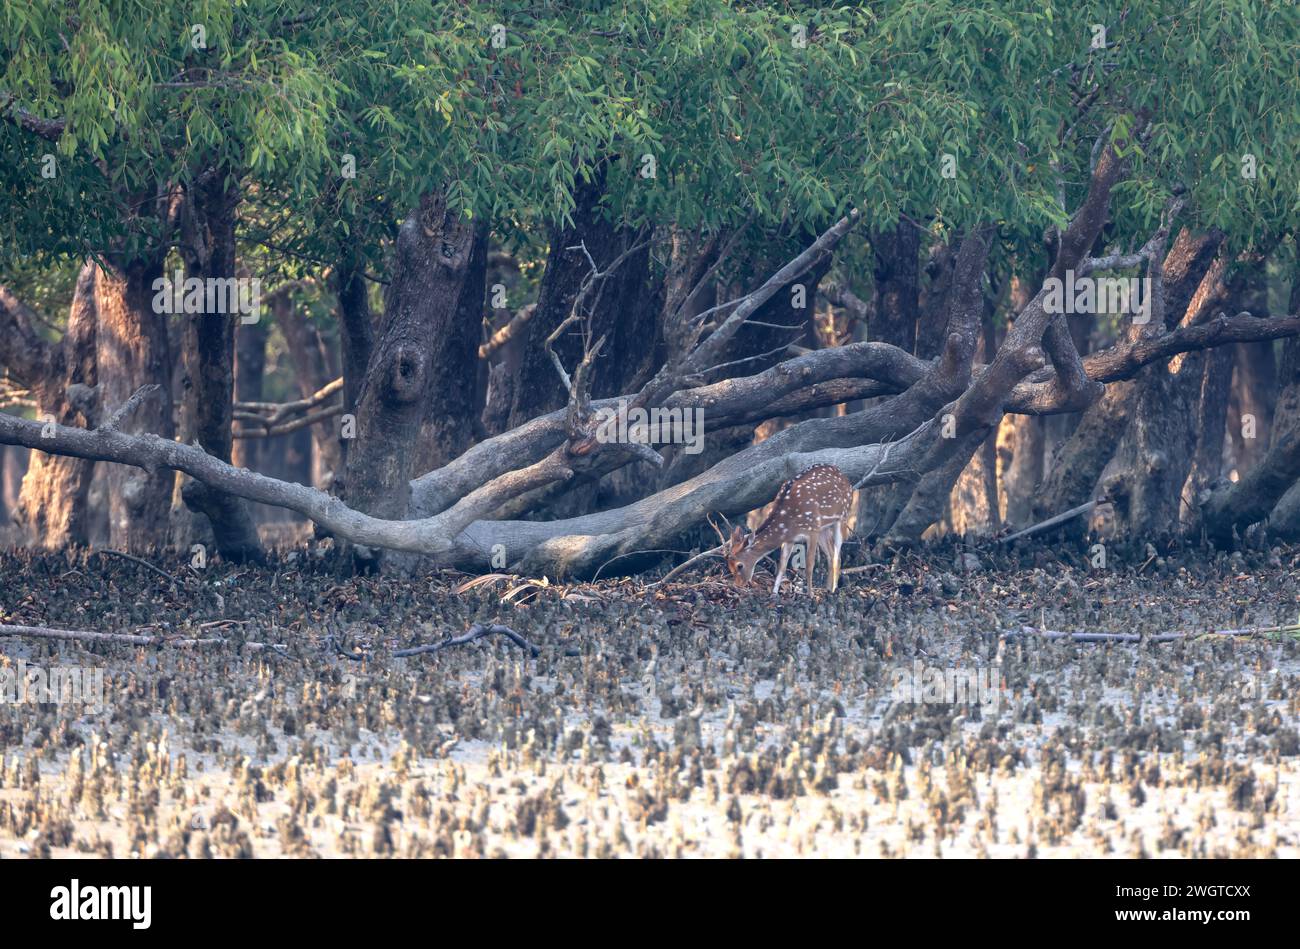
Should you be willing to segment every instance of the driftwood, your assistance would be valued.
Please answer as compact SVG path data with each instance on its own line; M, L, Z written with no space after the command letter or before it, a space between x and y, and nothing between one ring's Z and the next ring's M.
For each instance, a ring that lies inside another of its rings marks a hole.
M475 624L464 634L457 637L449 637L437 643L423 645L394 651L392 655L396 658L436 653L446 648L467 644L481 638L492 635L499 635L505 637L535 658L541 653L540 648L509 627L498 624Z
M721 546L701 552L691 557L687 560L672 569L660 579L651 585L656 587L665 584L692 566L711 558L724 558Z
M997 539L999 543L1008 543L1021 537L1027 536L1050 528L1066 522L1078 516L1092 511L1103 500L1093 500L1047 519L1009 535Z
M1138 643L1142 642L1159 643L1215 637L1241 638L1263 636L1273 633L1300 635L1300 627L1257 627L1227 630L1173 631L1151 634L1082 631L1074 632L1047 630L1023 625L1019 630L1009 630L988 634L997 636L1001 639L1025 638L1038 638L1051 641L1066 640L1083 643Z
M287 651L284 645L248 641L244 642L222 638L185 638L172 636L113 633L4 624L0 624L0 637L14 637L66 641L94 642L156 647L178 647L237 644L252 651L269 651L283 655Z
M540 655L541 649L511 628L500 624L476 624L465 633L459 636L450 636L438 642L396 650L390 654L395 658L405 658L420 655L434 654L451 647L465 645L485 637L495 635L504 636L535 659ZM372 658L372 654L362 651L346 652L335 645L338 656L354 661L365 661ZM577 649L566 648L562 654L567 657L578 657L583 654Z
M91 554L96 554L116 557L126 560L144 567L167 580L173 585L177 585L176 577L143 559L127 553L107 548L99 548L91 551Z

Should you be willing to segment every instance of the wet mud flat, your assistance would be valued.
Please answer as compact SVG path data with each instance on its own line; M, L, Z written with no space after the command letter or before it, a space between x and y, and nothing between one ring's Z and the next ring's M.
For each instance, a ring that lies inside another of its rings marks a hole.
M0 554L0 623L150 636L166 645L0 638L0 670L76 670L85 685L103 681L102 703L0 700L0 858L96 854L119 856L894 856L1300 856L1300 585L1296 551L1280 547L1230 556L1195 552L1096 570L1044 548L970 557L939 550L850 573L836 596L738 594L708 569L659 588L642 579L569 584L446 575L343 578L307 552L288 553L266 568L219 567L163 577L126 560ZM538 652L498 635L403 658L392 653L463 634L475 624L506 624ZM1141 642L1048 640L1039 631L1141 633ZM1170 642L1151 638L1173 629L1193 634ZM1206 635L1226 629L1257 629L1252 635Z

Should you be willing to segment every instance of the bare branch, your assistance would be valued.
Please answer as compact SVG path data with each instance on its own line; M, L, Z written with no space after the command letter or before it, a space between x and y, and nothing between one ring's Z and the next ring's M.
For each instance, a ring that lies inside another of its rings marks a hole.
M1024 529L998 539L998 543L1008 543L1019 538L1048 529L1070 520L1075 517L1092 511L1100 502L1097 500L1093 500L1040 522Z
M541 649L509 627L498 624L487 625L475 623L466 633L458 637L449 637L437 643L396 650L391 654L396 658L436 653L450 647L464 645L484 637L492 635L502 635L535 658L540 655Z
M121 406L104 422L98 427L101 431L114 432L141 406L146 399L162 394L162 387L157 384L150 384L141 387L132 394L125 403Z
M19 127L51 142L55 142L59 139L66 127L66 118L49 119L36 116L16 105L16 97L8 93L0 93L0 99L4 99L0 106L0 116L12 122Z
M530 303L520 308L507 324L498 329L485 343L481 344L478 350L479 359L485 359L489 357L497 350L511 340L532 317L536 311L537 307L536 303Z

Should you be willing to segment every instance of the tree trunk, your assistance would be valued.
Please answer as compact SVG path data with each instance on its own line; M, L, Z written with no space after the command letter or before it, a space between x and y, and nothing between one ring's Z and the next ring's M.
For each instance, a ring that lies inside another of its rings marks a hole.
M1235 348L1234 371L1228 421L1233 447L1234 465L1239 474L1243 474L1258 463L1268 449L1275 405L1277 397L1277 374L1273 341L1238 344Z
M988 428L977 428L959 437L952 453L939 467L925 473L912 490L906 504L895 519L884 539L886 545L914 545L920 541L925 531L940 518L945 504L950 497L959 478L974 456L993 431Z
M120 426L124 432L149 432L170 439L174 432L171 399L171 365L165 316L152 308L154 281L162 276L162 263L137 260L126 263L110 262L95 274L94 293L98 321L96 354L101 407L108 414L124 404L142 385L157 384L162 390L142 403ZM119 549L135 552L149 552L166 545L173 475L168 471L150 472L114 465L107 472L109 504L109 544Z
M1200 523L1200 501L1207 490L1221 477L1224 452L1224 441L1230 385L1233 373L1234 346L1215 348L1205 355L1197 408L1196 434L1197 440L1191 468L1183 492L1189 503L1182 513L1182 518L1188 532L1194 531Z
M1192 466L1198 439L1197 424L1207 357L1204 351L1193 351L1176 358L1167 365L1153 364L1139 374L1131 430L1134 447L1134 466L1129 492L1131 500L1129 531L1156 543L1166 543L1179 529L1185 508L1198 504L1195 497L1185 498L1182 493ZM1198 324L1210 318L1212 309L1222 300L1227 261L1221 253L1208 268L1183 312L1171 314L1166 307L1166 327ZM1192 266L1209 245L1222 247L1222 238L1216 234L1194 238L1184 230L1170 252L1181 274L1190 275ZM1222 421L1217 436L1222 435Z
M7 521L20 520L18 509L22 481L29 463L30 452L13 446L3 446L4 455L3 476L0 480L0 492L7 515Z
M1041 419L1031 416L1007 415L1000 424L997 437L997 455L999 490L999 505L1003 524L1016 528L1028 526L1032 515L1032 505L1043 477L1044 465L1044 436Z
M466 217L449 208L442 193L427 194L402 224L398 235L392 281L386 293L383 323L359 393L356 411L358 436L348 450L346 488L350 506L378 517L400 519L406 516L410 490L409 483L415 473L415 446L426 415L435 370L435 341L455 328L476 242L476 228Z
M949 514L946 520L947 529L959 536L996 533L1001 526L998 496L997 445L998 425L973 454L953 487L948 499ZM994 301L986 294L979 349L976 358L983 363L991 362L997 349L994 317Z
M87 502L94 466L94 462L33 451L23 481L16 514L35 545L55 550L70 545L85 545L88 541ZM25 379L19 367L10 363L10 371L34 389L39 402L41 415L51 415L61 424L93 424L95 412L90 403L75 407L69 397L68 387L77 383L92 388L96 383L96 317L94 301L94 264L86 263L79 274L64 337L55 353L50 372L37 378Z
M203 311L185 316L190 323L187 339L193 339L194 349L186 353L187 374L192 386L195 433L201 447L216 458L230 462L233 448L234 353L235 325L246 316L232 305L243 296L236 291L221 296L206 292ZM235 213L240 200L238 186L230 180L224 168L218 167L203 174L187 193L182 232L187 277L205 281L209 289L220 282L236 287ZM247 505L242 499L215 491L200 482L188 482L181 491L186 506L208 517L218 551L234 563L261 559L261 545ZM215 312L208 312L208 303L216 303Z
M1269 515L1268 520L1268 527L1270 535L1278 539L1293 543L1300 541L1300 480L1298 480L1286 490Z
M1076 428L1057 450L1033 506L1033 521L1041 521L1091 500L1100 477L1118 449L1122 437L1128 430L1139 399L1137 381L1110 384L1104 396L1085 411ZM1211 267L1223 238L1217 231L1195 236L1183 229L1162 262L1166 322L1161 326L1130 326L1125 334L1131 341L1147 333L1159 335L1165 328L1180 324ZM1148 407L1147 437L1153 440L1162 435L1157 406ZM1144 371L1155 387L1160 385L1158 374L1168 375L1167 365L1162 362ZM1061 528L1067 535L1082 536L1087 522L1075 519ZM1153 509L1147 519L1159 516ZM1149 460L1160 463L1158 454ZM1158 452L1154 443L1148 447ZM1178 519L1174 508L1174 524ZM1181 490L1181 478L1176 492Z
M591 277L593 264L604 273L622 256L617 268L593 288L584 308L589 316L572 325L551 345L555 355L570 374L582 359L585 347L604 337L606 341L591 371L591 395L597 399L620 395L648 359L654 359L657 315L649 285L649 246L634 250L639 235L609 219L601 208L605 171L602 165L591 181L575 186L572 225L551 228L550 248L534 311L520 339L518 373L512 381L510 428L566 405L569 396L544 343L569 316L585 282ZM569 516L597 503L603 489L605 500L622 492L626 475L601 483L596 476L582 477L536 496L549 516ZM641 480L638 486L653 490L654 481Z
M1041 521L1091 500L1096 485L1115 452L1120 436L1128 427L1132 411L1134 382L1123 381L1109 384L1102 398L1087 409L1070 437L1057 452L1039 491L1030 505L1032 522ZM1086 531L1086 520L1074 520L1063 525L1060 529L1066 536L1081 537Z
M722 361L749 360L709 376L711 380L749 374L769 364L774 364L788 357L787 353L778 352L760 359L756 358L790 344L816 349L818 345L814 314L818 286L833 262L829 254L813 264L797 279L783 286L752 315L750 322L740 328L725 351ZM800 236L794 251L762 253L745 270L745 274L765 274L777 270L784 261L810 247L817 238L817 233L805 233ZM736 287L731 297L739 296L748 290L743 286Z
M872 234L871 241L874 256L875 302L872 322L869 328L869 339L895 344L908 353L916 349L919 287L919 229L901 216L893 229Z
M1129 486L1130 508L1128 529L1134 537L1158 544L1166 544L1178 531L1184 503L1194 503L1193 499L1184 499L1183 492L1197 440L1196 424L1200 391L1192 383L1204 377L1204 359L1197 353L1175 374L1162 365L1149 367L1144 378L1138 381L1135 412L1130 423L1134 446L1134 457Z
M1241 533L1250 525L1269 517L1269 528L1285 539L1300 537L1300 443L1300 338L1292 337L1285 341L1278 370L1278 384L1282 387L1276 404L1268 449L1258 464L1246 472L1233 484L1222 484L1210 493L1201 506L1202 524L1208 535L1221 545L1231 543L1234 532ZM1289 309L1294 313L1300 306L1300 281L1293 283Z
M480 225L475 229L459 296L449 320L438 327L432 342L432 371L425 419L422 428L416 471L420 472L437 469L459 455L472 444L479 429L482 405L478 400L478 348L482 334L488 240L487 225Z
M961 459L936 463L928 476L915 485L906 482L860 492L857 533L862 536L884 536L886 543L909 544L917 542L928 527L942 517L953 487L978 446L978 441L967 446L964 432L954 453ZM990 232L985 228L964 234L960 247L953 256L952 271L944 297L946 343L933 372L939 373L944 386L957 390L969 383L971 364L983 338L982 331L987 302L983 292L982 281L990 244ZM888 440L900 437L910 431L902 419ZM942 441L951 441L950 433L945 433ZM906 521L898 523L905 513Z
M932 246L925 270L929 278L923 293L919 281L919 231L901 216L893 229L874 234L871 239L874 265L873 305L869 315L867 339L890 342L925 359L935 358L942 347L955 259L951 245L940 243ZM862 489L857 495L855 533L862 537L877 536L889 530L910 498L913 485L902 483Z
M927 280L919 295L915 345L915 355L923 359L934 359L942 349L948 314L948 296L951 286L955 263L954 244L937 243L931 248L925 268Z
M607 218L599 204L604 192L604 166L589 182L576 184L571 225L551 228L550 248L538 295L536 310L524 329L519 374L515 380L509 428L565 405L569 397L543 344L569 315L583 282L591 273L591 260L603 271L628 247L633 235ZM598 291L592 306L592 341L606 334L608 351L620 355L598 358L592 379L592 395L598 397L618 394L617 383L626 372L626 362L641 351L637 334L632 328L641 313L628 303L636 299L629 288L644 287L649 251L628 257ZM583 356L581 328L573 326L551 348L570 373Z
M354 415L358 410L361 391L374 344L374 319L370 308L368 288L360 263L345 262L339 264L335 271L333 280L337 297L342 373L344 380L344 413ZM350 440L340 438L342 465L346 464ZM335 470L341 475L344 467ZM336 494L340 485L336 483Z

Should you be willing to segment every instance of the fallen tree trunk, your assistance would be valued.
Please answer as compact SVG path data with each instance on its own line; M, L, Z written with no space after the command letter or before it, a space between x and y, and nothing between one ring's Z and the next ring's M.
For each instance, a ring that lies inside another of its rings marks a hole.
M106 425L91 431L58 426L44 443L63 454L156 470L179 470L225 493L299 512L340 538L360 545L434 555L443 563L479 567L487 565L497 544L507 551L512 563L536 564L556 573L598 567L602 552L627 553L634 539L644 536L674 538L712 509L735 515L769 501L779 484L814 464L838 464L851 479L868 473L886 448L875 444L851 448L815 448L821 432L797 426L724 461L703 475L623 508L552 522L480 520L497 505L471 494L444 513L420 520L383 520L351 509L340 500L309 487L234 468L197 448L151 435L128 435ZM34 446L42 442L42 425L0 413L0 443ZM873 484L911 476L914 451L894 449L888 463L875 472ZM521 493L532 488L530 476L522 473L512 486ZM924 429L908 437L909 446L926 435Z
M567 536L620 530L620 518L650 526L653 507L723 477L718 505L704 501L663 511L653 529L654 536L674 537L710 509L739 514L765 503L783 479L779 465L754 469L741 491L726 472L787 454L793 457L826 451L828 463L848 462L857 445L869 450L925 423L952 397L952 375L944 370L942 358L901 395L885 404L844 417L806 420L731 458L695 479L629 507L561 521L475 521L491 515L511 498L552 481L558 474L509 470L505 476L492 473L499 461L491 445L515 442L516 458L525 457L552 424L562 429L555 439L563 440L563 420L546 418L475 447L450 466L471 487L435 514L415 520L386 520L361 514L320 491L233 468L197 449L155 436L57 426L51 439L41 439L41 425L0 413L0 443L40 447L70 456L160 469L175 468L220 489L248 499L297 511L341 538L362 544L436 555L443 561L474 569L487 566L498 543L518 562L531 545ZM880 372L915 370L912 358L885 344L867 343L809 354L750 377L677 393L668 403L696 400L726 407L739 414L743 400L730 401L722 396L760 388L779 379L797 393L806 372L837 374L845 365L872 362ZM556 542L532 560L550 570L595 560L608 548L611 556L634 549L631 532L609 542L582 535L574 542ZM1297 318L1272 321L1247 318L1265 334L1280 332L1275 323L1300 332ZM893 473L898 477L920 477L919 458L910 457ZM665 517L673 521L672 531L663 526Z
M122 633L107 633L95 631L73 630L16 625L0 624L0 637L14 637L75 642L108 643L150 647L181 646L224 645L235 641L224 638L200 638ZM279 654L287 654L287 647L283 645L248 641L243 641L238 644L252 651L270 651Z
M1078 631L1078 632L1046 630L1026 626L1018 630L1007 630L995 634L1001 639L1038 638L1050 641L1066 640L1082 643L1162 643L1209 637L1243 638L1274 634L1293 635L1300 633L1300 627L1261 627L1225 630L1187 631L1174 631L1150 634Z
M527 472L528 459L540 444L553 448L564 441L563 419L549 416L473 448L450 465L415 482L414 491L424 480L452 497L435 512L415 520L384 520L359 513L320 491L232 468L198 449L153 435L129 436L121 433L56 426L52 438L42 440L40 424L0 414L0 443L40 448L75 457L161 469L174 468L237 496L299 512L340 537L361 544L432 554L447 562L476 569L490 563L494 544L519 554L534 542L617 527L624 508L559 522L505 521L473 523L498 511L510 499L562 476L554 472ZM753 417L767 410L745 402L754 392L771 391L778 406L789 394L815 391L801 384L825 374L837 380L844 371L872 371L902 383L920 368L923 376L890 402L848 416L804 421L723 463L744 465L785 453L839 452L890 441L934 418L935 412L954 396L952 375L940 361L928 365L886 344L865 343L800 356L757 375L677 392L665 404L719 406L725 417ZM782 479L775 467L748 481L752 487L713 509L740 514L767 501ZM1262 320L1239 316L1233 320L1262 339L1300 331L1300 319ZM587 543L588 537L571 546L580 561L604 546L634 548L627 535L610 545ZM537 560L553 571L566 561L545 555ZM497 446L511 446L504 474ZM661 493L637 503L652 506L665 498ZM690 491L700 483L693 479L673 489ZM714 468L699 477L711 480L723 473ZM918 477L923 472L898 470L898 477ZM678 534L696 522L676 521ZM709 506L675 508L683 515ZM647 523L649 516L630 511L629 516ZM460 495L450 494L449 485L462 484ZM564 552L565 544L554 544L551 552ZM675 536L658 526L655 534Z

